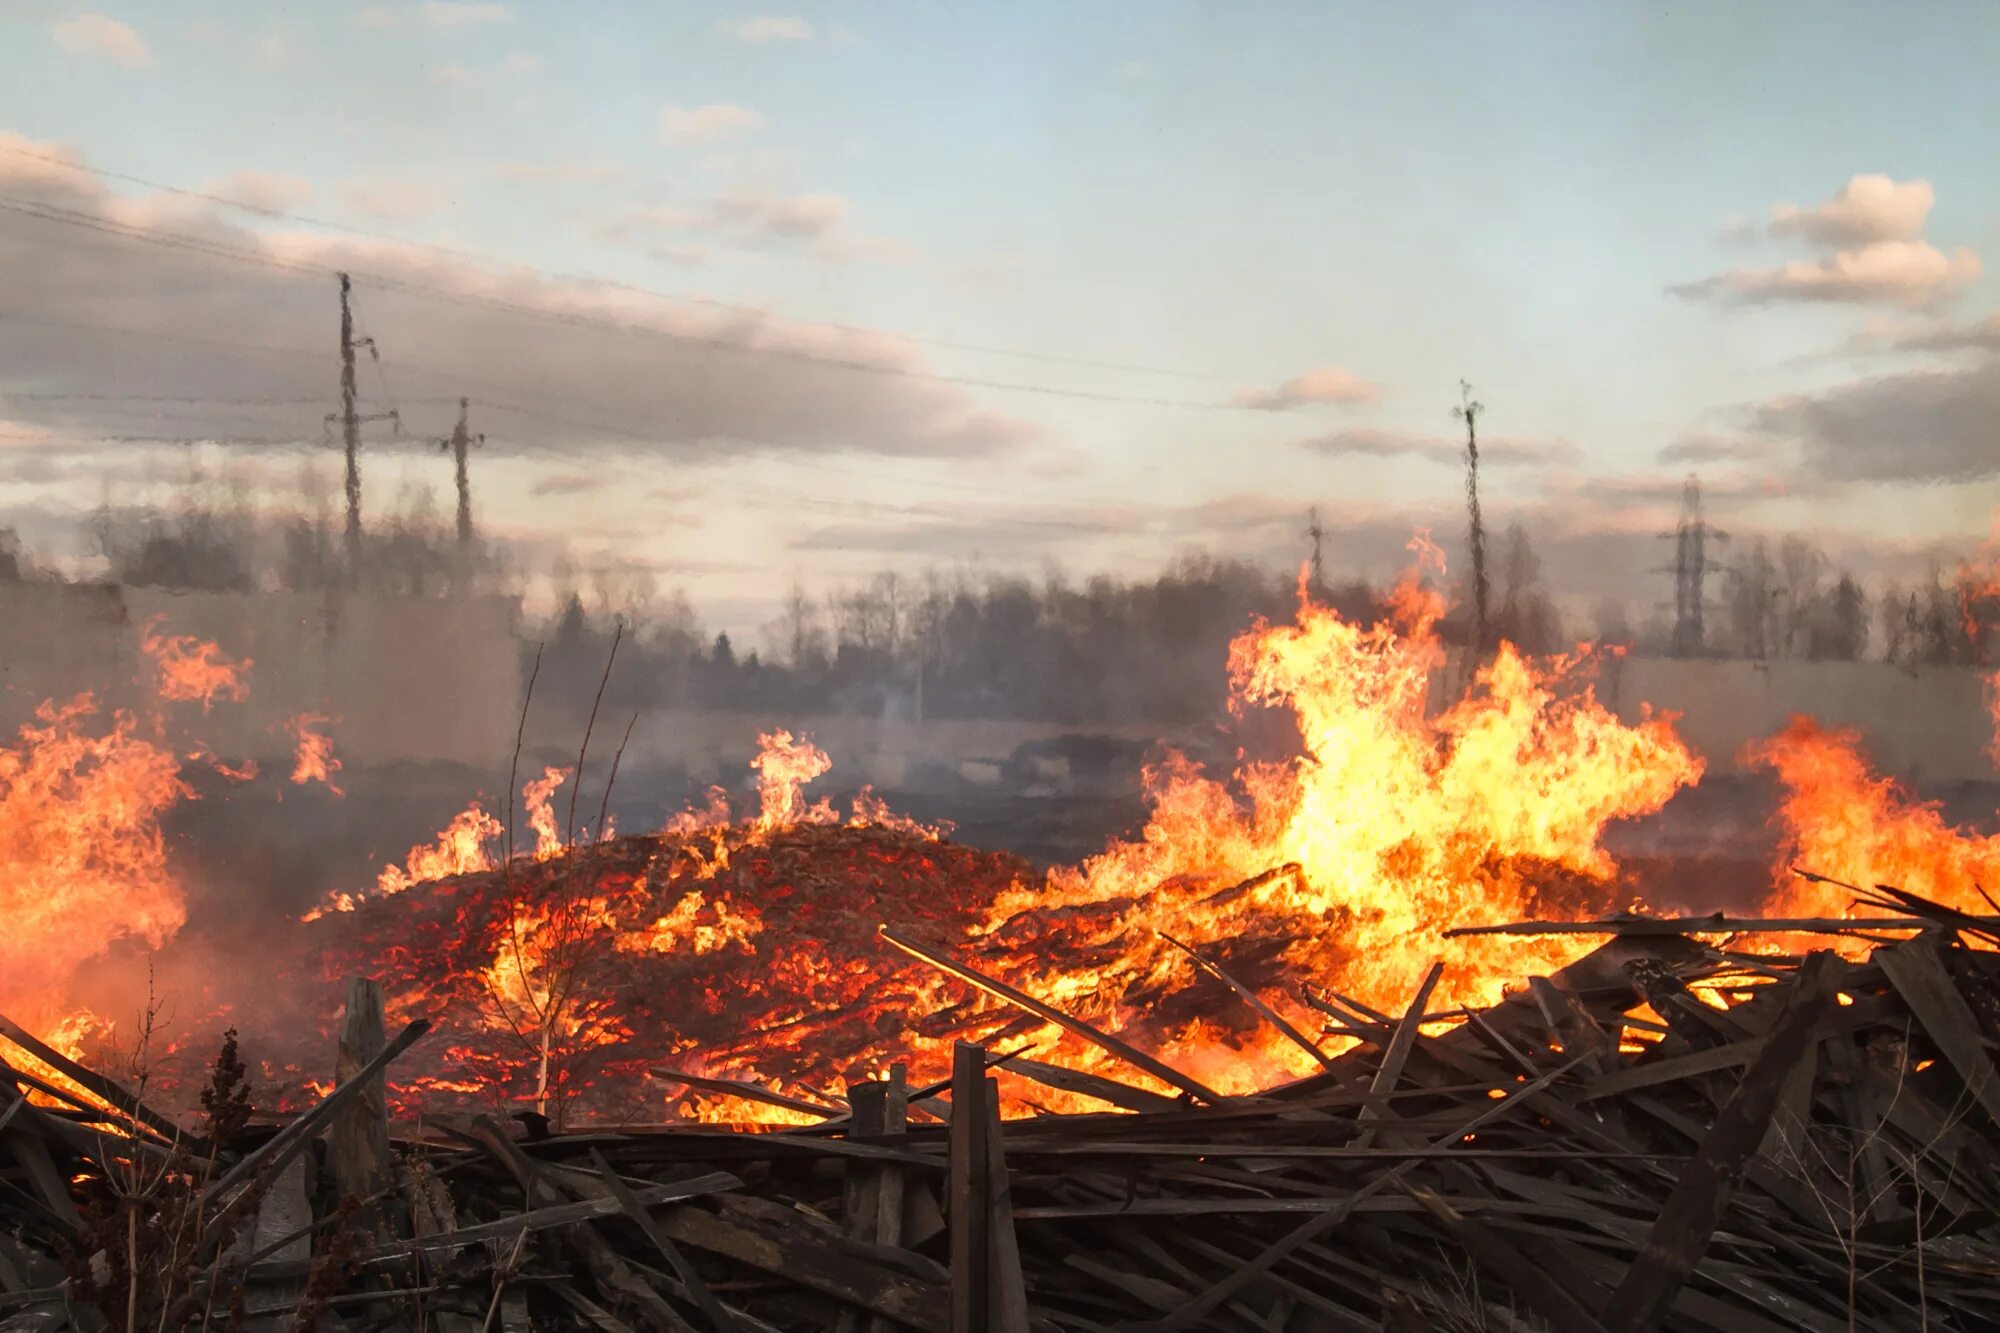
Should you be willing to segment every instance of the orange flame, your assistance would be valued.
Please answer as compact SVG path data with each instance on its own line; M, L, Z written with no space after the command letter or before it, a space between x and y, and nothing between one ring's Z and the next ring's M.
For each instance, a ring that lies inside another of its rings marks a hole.
M830 806L824 800L808 807L799 789L829 771L832 760L806 738L794 739L789 731L779 730L759 736L760 752L750 763L758 773L760 811L756 823L758 828L767 831L800 823L830 823L834 817Z
M1166 932L1198 947L1249 935L1280 940L1289 970L1386 1009L1404 1004L1433 958L1448 962L1440 998L1458 1004L1490 1003L1528 969L1561 965L1591 940L1529 944L1478 938L1441 942L1437 933L1453 925L1530 915L1565 874L1602 907L1612 906L1611 861L1598 841L1610 821L1655 811L1702 770L1663 717L1626 726L1597 703L1575 657L1538 672L1506 644L1477 677L1477 691L1435 718L1425 708L1442 653L1432 631L1442 604L1413 574L1398 585L1390 620L1363 628L1305 600L1294 625L1255 628L1232 644L1231 669L1238 704L1285 706L1297 721L1303 754L1290 764L1245 765L1235 774L1244 798L1176 755L1148 773L1152 815L1139 841L1115 845L1077 870L1056 870L1045 888L1019 888L994 905L987 928L1004 939L1011 921L1057 905L1096 909L1078 953L1104 960L1082 967L1026 956L1027 990L1117 1027L1129 1020L1104 998L1176 988L1191 978L1190 964L1155 933ZM1305 1069L1303 1051L1259 1038L1275 1067L1246 1067L1234 1039L1191 1026L1163 1049L1192 1073L1210 1064L1237 1080ZM1535 865L1563 873L1529 878Z
M325 730L334 719L324 714L307 712L296 715L286 722L287 729L296 741L295 760L290 780L295 786L314 781L323 782L334 796L341 796L345 794L332 777L342 769L342 763L334 754L330 733Z
M102 734L87 734L86 725L97 712L92 696L84 693L64 704L47 701L37 711L37 723L22 727L16 747L0 750L0 923L0 1006L13 1008L58 996L77 966L122 937L136 936L156 947L178 930L185 918L185 897L169 870L157 817L166 809L193 794L180 779L175 755L136 736L134 717L120 710Z
M224 696L236 703L248 698L249 688L244 677L253 664L252 659L230 660L216 644L188 635L165 636L157 630L166 617L156 615L141 628L141 648L154 662L158 679L156 691L160 699L179 702L199 702L204 712L210 711L216 699Z
M553 809L552 798L555 791L568 777L568 769L552 766L546 768L542 777L525 784L522 791L524 807L530 826L536 835L535 859L548 860L563 851L565 843Z
M1752 748L1750 758L1773 769L1788 792L1777 818L1784 832L1783 863L1776 868L1770 908L1783 915L1853 916L1851 891L1833 885L1806 881L1789 873L1793 866L1864 889L1887 883L1970 913L1991 912L1978 886L2000 884L2000 835L1986 836L1947 824L1937 803L1917 800L1895 781L1872 773L1861 751L1859 734L1846 730L1827 730L1810 718L1796 717L1784 732Z

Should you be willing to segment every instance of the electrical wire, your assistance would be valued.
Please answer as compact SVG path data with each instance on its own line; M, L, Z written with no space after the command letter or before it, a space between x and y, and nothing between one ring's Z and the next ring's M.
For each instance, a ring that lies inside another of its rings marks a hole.
M825 355L794 347L753 344L712 335L684 333L607 317L553 310L499 297L461 292L376 272L280 259L272 255L187 234L123 223L103 216L11 196L0 196L0 209L42 221L188 253L293 272L330 275L346 272L354 283L458 305L610 333L654 339L689 347L812 365L842 372L1073 400L1210 412L1254 411L1237 402L1176 399L1108 393L1032 383L943 374L888 363Z

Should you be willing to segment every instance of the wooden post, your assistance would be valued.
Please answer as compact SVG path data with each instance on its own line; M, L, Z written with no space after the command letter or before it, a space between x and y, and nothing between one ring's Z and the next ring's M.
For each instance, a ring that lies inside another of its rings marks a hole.
M991 1327L998 1333L1031 1333L1025 1283L1011 1207L1010 1182L1005 1163L997 1081L989 1077L983 1080L985 1132L988 1169L988 1238L990 1249L990 1273Z
M990 1252L988 1229L990 1220L990 1163L986 1132L984 1059L981 1047L960 1041L954 1046L951 1119L948 1144L948 1216L950 1247L951 1333L991 1333Z
M378 1072L335 1116L329 1130L328 1146L330 1171L339 1196L366 1200L387 1188L391 1180L391 1152L388 1130L385 1078ZM344 1016L336 1051L335 1084L347 1083L384 1048L384 1015L381 988L375 980L357 977L348 979ZM377 1218L386 1218L387 1210L379 1207L370 1210Z

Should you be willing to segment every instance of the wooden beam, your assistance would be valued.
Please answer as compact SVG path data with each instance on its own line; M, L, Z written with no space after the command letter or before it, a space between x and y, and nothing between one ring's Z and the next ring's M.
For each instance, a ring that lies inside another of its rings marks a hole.
M878 932L887 942L983 991L1071 1032L1135 1067L1201 1101L1217 1104L1225 1099L1201 1083L1140 1050L997 979L991 978L937 950L901 936L885 926Z
M1763 1143L1781 1094L1794 1066L1812 1052L1812 1031L1832 1002L1829 973L1837 959L1827 951L1809 953L1759 1053L1722 1109L1694 1157L1686 1166L1611 1301L1609 1327L1613 1333L1646 1333L1660 1326L1684 1283L1705 1254L1753 1155Z

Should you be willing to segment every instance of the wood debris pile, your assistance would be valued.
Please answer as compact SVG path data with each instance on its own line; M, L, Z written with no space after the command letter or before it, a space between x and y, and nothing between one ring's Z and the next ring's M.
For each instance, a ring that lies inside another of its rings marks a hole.
M10 1025L0 1085L0 1330L106 1329L771 1330L1301 1330L1978 1329L2000 1327L2000 941L1993 924L1885 890L1867 897L1885 925L1789 921L1779 937L1758 923L1629 919L1590 925L1613 938L1574 965L1479 1013L1429 1014L1436 970L1400 1016L1330 994L1315 997L1346 1047L1311 1078L1253 1096L1226 1097L1075 1019L1071 1030L1184 1090L1177 1100L998 1049L959 1045L950 1080L915 1088L899 1077L858 1083L812 1127L761 1133L702 1128L557 1133L482 1117L430 1124L392 1144L383 1112L398 1057L424 1035L421 1022L384 1042L374 988L353 983L334 1092L282 1125L243 1124L237 1078L220 1062L200 1127L181 1127ZM1001 1121L991 1069L995 1066L1129 1109ZM947 949L923 945L941 966L968 971Z

